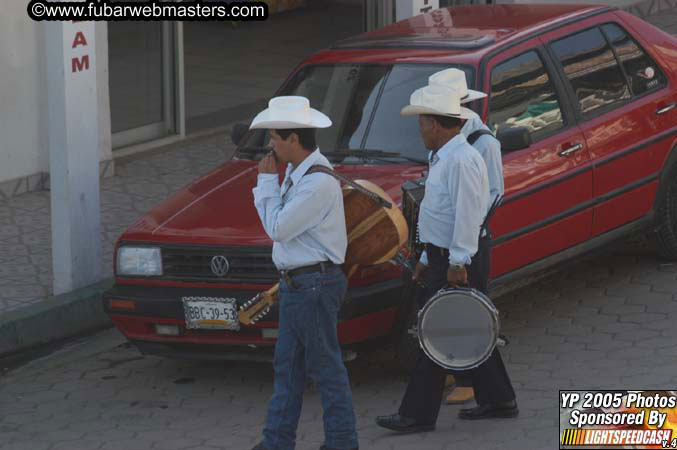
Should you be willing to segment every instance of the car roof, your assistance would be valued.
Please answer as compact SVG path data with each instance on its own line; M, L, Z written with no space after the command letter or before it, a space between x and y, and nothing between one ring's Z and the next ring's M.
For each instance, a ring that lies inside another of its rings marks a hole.
M374 31L361 34L338 42L333 46L331 50L394 50L407 51L411 50L444 51L447 55L456 54L473 54L477 57L506 42L534 32L543 31L562 22L568 22L592 14L596 14L615 9L604 6L593 5L547 4L501 4L497 5L478 5L444 8L407 19Z

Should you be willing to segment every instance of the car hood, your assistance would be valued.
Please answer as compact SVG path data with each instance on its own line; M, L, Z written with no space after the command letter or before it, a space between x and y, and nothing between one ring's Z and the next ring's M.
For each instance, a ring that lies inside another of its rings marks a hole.
M237 160L224 165L192 183L154 208L126 230L120 239L123 241L163 242L201 244L240 245L270 245L271 241L265 233L254 205L252 189L257 185L257 163L251 161ZM362 165L339 165L334 169L351 179L366 179L380 186L399 204L401 199L401 185L407 180L419 178L427 167L419 165L392 164L368 166ZM280 180L284 177L281 171Z

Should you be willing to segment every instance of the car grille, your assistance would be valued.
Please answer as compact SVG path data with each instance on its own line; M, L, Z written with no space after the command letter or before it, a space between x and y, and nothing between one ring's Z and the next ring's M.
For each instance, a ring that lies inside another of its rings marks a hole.
M255 247L233 246L229 247L197 246L171 246L173 247L162 247L163 279L206 282L231 283L269 284L277 282L279 277L272 260L272 249L268 247ZM216 256L224 256L228 260L229 270L225 276L218 276L213 273L211 267L212 259Z

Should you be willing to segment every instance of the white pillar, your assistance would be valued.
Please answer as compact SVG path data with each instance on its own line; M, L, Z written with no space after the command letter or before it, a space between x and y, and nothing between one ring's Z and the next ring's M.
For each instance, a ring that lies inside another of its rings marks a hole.
M94 22L74 22L57 21L45 23L47 71L48 107L52 233L53 289L55 295L100 281L101 275L99 168L98 110L96 70L95 31Z
M439 8L439 0L397 0L396 5L396 20L398 21L421 14L427 13Z

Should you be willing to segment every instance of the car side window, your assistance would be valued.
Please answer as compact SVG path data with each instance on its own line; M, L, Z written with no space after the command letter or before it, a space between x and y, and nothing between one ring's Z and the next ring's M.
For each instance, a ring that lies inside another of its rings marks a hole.
M529 131L534 142L544 138L565 126L559 100L550 76L540 57L536 51L532 50L509 59L497 65L491 72L491 91L489 99L489 114L488 125L497 135L508 128L526 127Z
M629 34L618 25L609 22L601 27L612 45L629 81L633 95L640 95L666 86L666 78L657 65Z
M625 101L631 97L630 91L623 74L610 46L598 28L592 28L553 42L551 47L556 57L562 65L566 77L572 87L580 108L581 113L585 116L595 115L597 110L602 107Z

